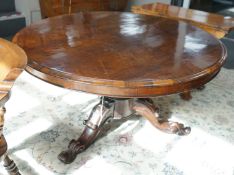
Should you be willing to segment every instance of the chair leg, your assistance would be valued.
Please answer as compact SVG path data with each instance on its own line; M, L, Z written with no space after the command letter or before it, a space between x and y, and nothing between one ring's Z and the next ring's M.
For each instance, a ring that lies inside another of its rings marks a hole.
M4 166L7 171L10 175L21 175L16 165L12 159L10 159L8 155L5 155L5 157L3 161L4 161Z
M13 160L10 159L7 153L7 143L3 134L4 120L4 115L6 111L5 107L0 107L0 156L2 161L3 159L3 164L5 168L10 175L20 175L19 171L16 165Z

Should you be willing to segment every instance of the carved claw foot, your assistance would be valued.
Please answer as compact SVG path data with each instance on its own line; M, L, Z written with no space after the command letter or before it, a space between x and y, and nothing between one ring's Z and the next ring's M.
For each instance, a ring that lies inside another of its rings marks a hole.
M63 151L58 155L58 159L63 162L63 163L68 164L72 163L75 159L78 153L75 153L73 150L69 149L65 151Z
M190 127L184 127L184 125L177 122L174 122L166 120L160 120L159 115L159 114L156 109L157 109L151 100L141 99L139 99L135 101L133 105L133 110L137 113L141 115L151 122L155 127L164 132L172 134L184 135L188 135L189 134L191 130Z
M62 151L58 156L58 159L63 162L63 163L68 164L72 163L75 159L77 155L78 154L82 152L92 144L97 137L99 132L99 130L98 129L94 130L86 126L86 127L81 136L78 140L71 140L71 142L70 142L67 150L66 151Z
M114 117L110 114L113 114L113 108L114 110L112 103L107 103L106 101L102 101L105 103L100 103L94 107L89 117L89 119L84 122L86 126L83 132L79 138L80 139L74 140L70 142L67 150L62 152L58 155L58 159L62 161L63 163L68 164L73 162L78 154L82 152L86 149L98 138L99 134L103 128L103 125L111 119Z
M85 150L85 145L81 144L80 142L76 140L72 140L69 144L68 149L65 151L61 152L58 156L59 160L61 160L63 163L68 164L72 163L75 159L77 155L78 154L83 151Z
M177 122L165 121L164 122L160 121L160 123L163 129L162 131L166 132L167 133L181 135L179 136L187 135L191 132L191 128L189 127L184 127L184 125L180 123Z

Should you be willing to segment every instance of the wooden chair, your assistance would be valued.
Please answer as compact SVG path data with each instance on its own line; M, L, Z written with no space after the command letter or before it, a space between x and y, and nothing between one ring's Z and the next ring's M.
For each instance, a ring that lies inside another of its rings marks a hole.
M7 144L3 134L4 118L4 114L6 110L4 106L5 104L8 100L10 96L10 91L16 79L20 74L23 70L27 63L27 57L24 51L16 45L10 42L0 38L0 154L1 160L5 161L4 162L4 166L9 173L10 174L18 175L20 174L17 167L14 162L14 161L9 158L7 152Z
M206 12L197 10L187 9L180 7L175 6L161 3L153 3L149 4L145 4L140 6L132 6L131 10L132 10L133 13L141 14L150 15L168 18L176 20L184 21L202 29L203 30L209 33L219 39L223 38L226 35L231 31L234 30L234 18L229 17L225 17L221 15ZM190 91L184 91L186 92L180 94L182 99L186 100L190 100L192 97ZM201 90L205 87L204 86L200 88L198 89Z

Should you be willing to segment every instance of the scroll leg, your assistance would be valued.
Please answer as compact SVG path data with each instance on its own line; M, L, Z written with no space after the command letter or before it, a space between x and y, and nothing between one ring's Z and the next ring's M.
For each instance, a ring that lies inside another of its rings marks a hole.
M88 120L84 121L84 125L86 125L84 130L80 137L76 140L73 140L70 142L67 150L62 152L58 155L58 159L67 164L72 163L75 159L77 155L78 154L82 152L86 149L98 138L99 134L103 128L104 124L112 119L113 109L112 105L108 106L109 104L106 106L102 104L97 104L93 109L90 115Z
M19 171L16 165L13 160L11 160L7 154L7 143L3 134L4 119L4 115L6 110L4 107L1 107L0 110L0 155L3 160L4 164L3 164L7 171L10 175L20 175Z
M151 122L155 127L164 132L172 134L185 135L189 134L191 130L190 127L184 127L184 125L180 123L166 120L162 121L159 120L159 115L157 111L157 109L153 103L153 101L149 99L139 99L135 101L133 105L133 110L137 113L141 115Z

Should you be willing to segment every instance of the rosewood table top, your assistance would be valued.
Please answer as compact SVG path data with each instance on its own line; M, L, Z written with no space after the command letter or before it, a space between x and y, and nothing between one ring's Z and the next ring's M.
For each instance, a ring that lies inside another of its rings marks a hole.
M65 15L46 19L25 28L14 36L13 42L17 44L24 49L28 56L28 65L26 70L35 76L56 85L68 88L111 97L117 97L121 98L130 97L150 97L182 92L194 88L198 87L206 83L214 77L220 69L226 57L226 50L222 43L210 34L198 28L185 23L165 18L134 14L130 13L110 12L86 12L69 15Z
M197 26L219 38L221 38L227 34L231 31L234 30L234 19L229 16L225 16L207 12L191 9L184 8L167 4L161 3L149 3L151 4L147 4L132 6L132 11L139 14L143 14L159 16L176 20L182 20L193 25Z

